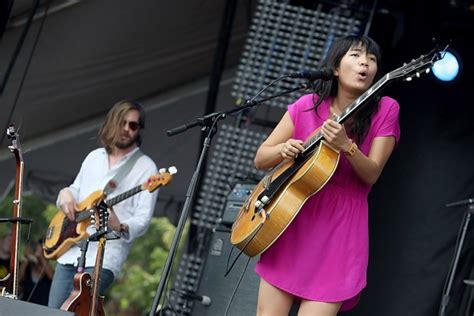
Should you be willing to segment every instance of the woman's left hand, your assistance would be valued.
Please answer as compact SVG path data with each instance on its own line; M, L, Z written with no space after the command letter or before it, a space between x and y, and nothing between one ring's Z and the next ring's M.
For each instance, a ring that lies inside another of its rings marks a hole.
M321 131L326 141L335 149L344 152L348 151L352 143L352 141L348 137L344 125L338 123L330 119L327 119L322 126Z

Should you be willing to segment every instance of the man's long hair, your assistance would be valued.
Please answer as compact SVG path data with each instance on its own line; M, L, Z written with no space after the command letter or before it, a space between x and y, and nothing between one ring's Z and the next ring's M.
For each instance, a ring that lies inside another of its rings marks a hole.
M139 121L140 129L137 138L136 143L139 147L142 141L140 131L144 126L145 122L145 118L143 109L137 102L130 100L124 100L116 103L108 113L103 124L98 133L99 137L101 143L109 154L112 153L115 144L120 134L120 131L122 127L124 118L127 112L131 110L135 110L139 111L140 115Z

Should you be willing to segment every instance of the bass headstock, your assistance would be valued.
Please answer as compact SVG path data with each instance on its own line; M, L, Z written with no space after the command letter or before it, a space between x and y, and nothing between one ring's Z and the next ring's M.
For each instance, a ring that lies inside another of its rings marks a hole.
M177 171L176 167L172 166L167 169L164 168L160 169L158 173L148 178L148 180L142 185L143 189L148 190L150 193L162 186L164 186L171 182L173 175L177 173Z

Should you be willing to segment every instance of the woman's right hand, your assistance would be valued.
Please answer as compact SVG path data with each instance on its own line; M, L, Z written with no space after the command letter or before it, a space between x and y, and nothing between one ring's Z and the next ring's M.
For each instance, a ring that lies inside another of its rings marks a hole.
M71 192L66 188L62 190L61 189L59 196L59 203L60 209L64 212L68 219L72 221L75 217L75 213L78 209L77 208L76 202Z
M304 150L303 141L289 138L286 142L281 144L280 151L281 156L285 159L292 159L296 158L296 156Z

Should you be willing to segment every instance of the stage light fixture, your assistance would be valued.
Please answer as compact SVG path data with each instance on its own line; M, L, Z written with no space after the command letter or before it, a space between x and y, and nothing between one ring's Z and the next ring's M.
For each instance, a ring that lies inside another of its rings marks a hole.
M432 66L432 71L435 77L439 80L445 82L449 82L455 80L459 76L460 72L460 61L456 54L448 50L445 54L443 58L434 63L433 68Z

